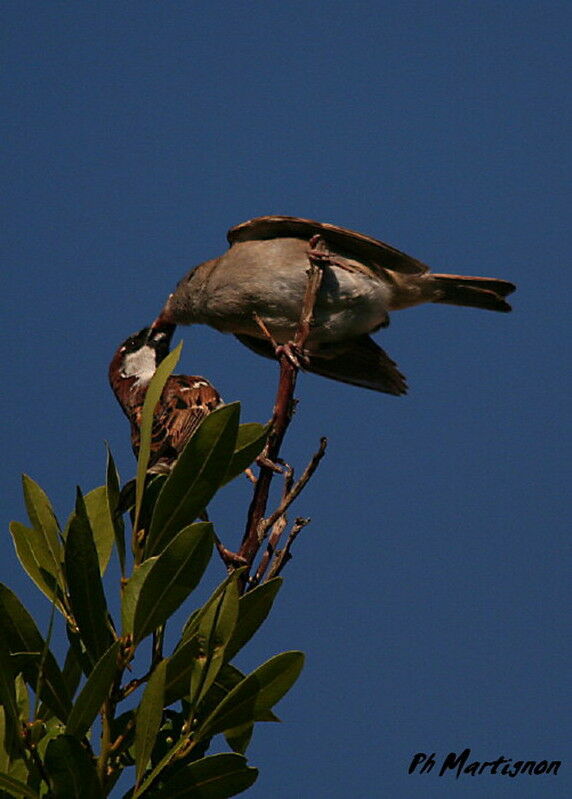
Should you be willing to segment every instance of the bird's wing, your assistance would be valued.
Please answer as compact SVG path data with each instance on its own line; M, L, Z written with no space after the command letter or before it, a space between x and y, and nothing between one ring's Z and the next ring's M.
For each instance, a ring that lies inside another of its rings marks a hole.
M162 448L169 447L178 455L197 428L204 417L217 407L221 402L220 396L214 387L206 380L199 376L171 375L166 384L161 397L160 411L156 416L153 424L152 445L152 451L159 453Z
M160 403L153 420L149 466L153 466L160 459L174 462L204 417L217 407L221 402L220 396L214 387L206 380L200 376L170 375L162 392ZM130 417L133 449L137 457L140 444L140 434L143 400L133 407Z
M365 335L344 343L343 349L322 349L321 354L309 353L309 364L304 365L304 370L342 382L394 395L402 395L408 391L405 379L398 369L394 361L369 336ZM258 354L275 359L274 348L268 341L245 335L237 335L238 340Z
M232 227L226 235L230 244L252 240L290 237L308 240L315 234L319 234L324 238L325 242L341 255L346 254L359 261L363 261L374 271L382 272L386 268L402 274L422 274L428 271L428 266L416 259L381 241L355 231L334 225L296 217L275 215L255 218Z

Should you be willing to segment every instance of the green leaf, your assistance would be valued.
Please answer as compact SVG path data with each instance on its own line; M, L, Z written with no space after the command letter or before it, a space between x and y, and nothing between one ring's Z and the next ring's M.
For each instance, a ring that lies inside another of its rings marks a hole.
M66 655L62 671L62 675L70 697L74 696L80 682L82 673L81 664L78 660L72 647L70 646Z
M43 489L31 478L24 474L22 478L25 504L32 527L44 532L49 547L53 555L54 563L58 566L61 560L60 528L51 504Z
M235 451L221 486L229 482L242 473L255 459L262 451L265 445L271 426L257 423L246 423L239 426L235 447Z
M8 752L12 751L19 738L19 734L21 727L18 704L16 696L15 675L14 665L11 663L9 654L5 640L0 640L0 704L3 708L4 712L3 720L5 728L6 736L3 740Z
M162 660L157 666L152 673L141 700L136 717L135 746L136 786L140 783L149 762L159 730L163 716L165 681L167 660Z
M4 707L3 697L4 693L0 686L0 774L8 772L10 764L10 752L12 748L9 741L6 740L7 727L6 729L6 717ZM5 675L9 677L9 667L5 670ZM2 681L2 677L0 674L0 681ZM8 694L8 701L11 701ZM0 659L3 657L0 653ZM7 657L6 652L4 657Z
M233 665L229 663L224 663L218 673L213 684L205 697L201 703L200 714L203 719L206 718L239 683L244 680L246 675Z
M227 661L232 659L252 637L267 617L272 607L275 598L282 584L282 578L277 577L249 591L240 598L239 605L239 614L233 635L226 648L225 657Z
M145 480L150 453L153 419L156 407L160 399L165 383L177 364L181 353L182 341L159 365L149 384L145 397L141 420L140 439L136 484L135 520L138 520L145 484Z
M60 719L65 720L71 707L71 702L64 679L55 659L45 643L30 615L13 592L4 585L0 583L0 637L5 641L10 653L37 653L36 657L28 658L27 664L23 669L23 676L32 689L37 691L39 686L39 697Z
M231 729L256 720L261 712L272 708L289 689L298 677L303 665L303 652L292 651L278 654L259 667L234 688L204 722L196 734L198 739Z
M42 726L43 734L37 742L37 750L43 760L45 756L45 753L50 741L59 736L65 733L65 726L55 718L52 718L45 722L39 722Z
M225 738L228 744L234 752L244 755L252 737L254 727L254 723L247 723L245 724L225 731Z
M153 792L153 799L221 799L225 799L243 792L254 783L258 775L258 769L247 766L246 758L240 755L232 753L222 753L208 756L178 770L171 778L166 780L158 790Z
M16 699L19 711L19 717L23 722L27 722L30 717L30 707L28 691L25 681L20 673L18 674L15 681L16 693Z
M99 660L95 665L89 677L78 696L68 717L66 727L66 733L81 739L87 732L97 715L105 700L108 696L118 671L117 658L120 648L120 642L116 641Z
M111 514L106 486L101 486L87 493L84 497L85 505L93 535L99 563L100 574L103 575L109 562L115 539L115 533L113 521Z
M208 612L201 618L195 638L197 648L192 663L190 686L190 694L192 705L190 716L194 716L194 711L214 681L224 661L226 647L234 631L238 615L239 600L238 575L229 582L216 604L212 604Z
M45 757L45 768L48 775L55 799L102 799L103 795L93 760L77 739L70 735L62 735L50 741L47 747Z
M119 507L119 503L121 494L119 474L110 449L107 445L106 481L108 506L114 530L114 536L117 549L121 573L123 577L125 574L125 568L126 550L125 545L124 522Z
M155 508L146 545L146 556L158 554L181 528L191 522L203 511L223 480L233 456L237 435L240 403L233 403L216 409L204 419L177 460L160 493Z
M140 591L134 616L133 633L134 641L138 642L163 623L182 603L199 582L211 557L213 545L213 536L212 525L206 521L187 526L176 535L151 567L145 578Z
M228 585L244 572L244 568L240 568L230 575L218 586L204 605L193 613L186 624L181 639L169 661L166 682L166 706L188 694L191 671L193 667L193 658L197 655L198 647L196 638L201 622L206 615L214 611Z
M108 625L108 613L100 575L98 558L86 509L81 493L78 488L76 512L70 523L65 546L65 565L71 608L83 642L92 662L95 663L107 650L112 642L112 635Z
M150 569L158 558L156 557L147 559L134 568L132 576L128 579L123 588L122 595L121 611L122 621L122 636L132 635L135 611L141 590L143 584Z
M93 668L93 662L91 658L88 654L82 641L78 629L74 626L67 624L66 627L66 633L70 647L76 662L85 676L89 676Z
M0 789L6 790L10 792L9 795L15 797L24 797L27 799L39 799L39 795L30 787L16 779L4 773L0 773Z
M64 613L61 590L58 586L58 581L62 584L61 573L61 568L55 569L51 551L48 549L46 539L43 532L26 526L18 522L12 521L9 526L18 558L27 574L51 602L55 602L58 609Z

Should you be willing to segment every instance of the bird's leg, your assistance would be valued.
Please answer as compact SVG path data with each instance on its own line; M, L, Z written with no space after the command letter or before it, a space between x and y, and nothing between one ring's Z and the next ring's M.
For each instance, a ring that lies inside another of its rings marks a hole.
M336 259L331 252L327 248L326 242L318 233L309 240L309 249L308 256L311 261L322 266L335 266L350 272L356 272L355 268L351 265L343 260Z
M336 263L327 249L324 239L318 235L314 235L309 242L308 258L310 263L307 271L308 281L296 334L294 340L275 346L275 352L278 360L283 354L297 370L308 366L310 361L304 346L310 334L316 300L323 276L323 270L325 266Z
M253 319L260 329L264 337L271 343L275 350L279 347L278 343L273 337L270 331L265 323L261 317L255 312L253 312Z
M308 363L308 357L305 353L305 345L309 335L314 314L314 309L323 274L324 267L331 262L331 256L327 250L325 241L318 235L314 235L309 242L308 258L310 263L307 271L308 279L298 326L294 340L290 343L290 347L294 352L302 354Z
M260 316L254 311L253 318L266 339L270 342L274 349L277 360L283 355L285 356L294 368L298 370L308 363L307 357L303 352L299 351L294 342L287 342L281 345L275 340L267 326Z

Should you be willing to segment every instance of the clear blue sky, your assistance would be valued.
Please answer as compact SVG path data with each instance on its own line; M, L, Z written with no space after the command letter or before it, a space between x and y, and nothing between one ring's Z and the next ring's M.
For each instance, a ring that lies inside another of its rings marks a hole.
M4 27L7 235L4 259L3 554L0 578L21 594L46 630L49 607L19 570L7 529L9 519L25 520L18 475L25 470L44 486L64 520L72 505L76 481L87 491L103 482L104 440L109 440L125 480L135 472L125 422L107 385L107 363L120 340L149 322L174 284L189 267L224 250L227 227L259 214L284 213L336 223L379 237L442 271L502 277L519 284L511 316L434 305L398 313L376 338L398 362L411 387L406 399L384 396L306 375L298 380L300 406L282 454L301 470L323 434L331 440L327 458L293 512L313 519L299 539L275 613L239 663L251 668L281 649L301 648L308 662L297 685L277 709L285 723L259 728L248 756L262 771L252 799L495 797L571 796L569 671L570 293L570 67L572 7L569 2L438 2L374 0L43 3L5 3ZM241 399L245 420L266 420L271 413L277 369L229 338L204 328L185 329L181 371L208 375L228 401ZM559 777L468 777L407 776L413 753L459 751L468 746L474 759L563 759ZM215 525L229 547L240 537L249 492L234 485L212 511ZM217 564L210 575L213 586L223 575Z

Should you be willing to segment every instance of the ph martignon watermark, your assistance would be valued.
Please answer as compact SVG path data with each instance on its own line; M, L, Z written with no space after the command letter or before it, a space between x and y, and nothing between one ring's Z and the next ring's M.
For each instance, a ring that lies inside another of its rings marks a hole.
M429 754L422 752L416 753L411 759L408 770L408 774L427 774L432 772L438 764L438 769L434 773L441 777L454 772L456 778L466 775L470 776L495 775L506 776L514 778L520 775L529 775L533 776L546 775L556 776L562 764L562 760L527 760L511 758L500 756L494 760L471 760L471 748L466 748L459 754L451 752L439 759L435 752Z

